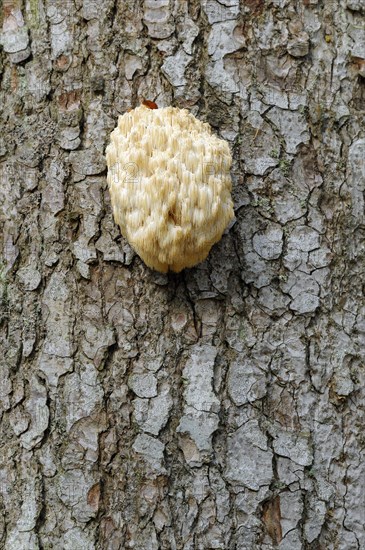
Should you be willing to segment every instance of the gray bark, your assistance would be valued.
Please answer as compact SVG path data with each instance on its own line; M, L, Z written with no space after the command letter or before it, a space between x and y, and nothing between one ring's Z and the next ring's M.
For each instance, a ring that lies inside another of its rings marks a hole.
M62 549L184 549L302 549L353 550L365 547L364 396L364 307L362 274L364 270L365 106L365 13L363 1L282 0L102 1L3 0L0 58L0 236L1 368L0 541L5 550ZM118 115L138 105L142 96L164 105L186 107L230 142L234 158L233 176L236 222L202 264L180 274L159 275L147 268L126 243L112 219L103 154Z

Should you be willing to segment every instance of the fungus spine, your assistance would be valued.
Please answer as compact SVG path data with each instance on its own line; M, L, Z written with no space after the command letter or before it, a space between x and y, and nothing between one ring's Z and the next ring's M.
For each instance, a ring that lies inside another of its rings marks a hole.
M118 124L111 134L111 141L106 150L108 173L107 177L114 218L128 242L149 267L164 273L170 270L178 272L187 267L191 267L206 259L212 246L220 240L225 229L234 216L231 189L230 169L232 160L228 143L214 135L209 124L201 122L185 109L170 107L158 109L153 102L145 102L141 105L119 117Z

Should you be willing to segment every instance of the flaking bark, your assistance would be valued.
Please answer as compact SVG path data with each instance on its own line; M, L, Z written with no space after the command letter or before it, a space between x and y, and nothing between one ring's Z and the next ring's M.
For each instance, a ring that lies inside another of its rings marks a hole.
M0 252L1 361L0 547L9 550L57 549L102 550L305 549L352 550L364 548L364 302L361 276L364 269L365 48L364 9L362 0L185 1L4 0L1 8L0 63ZM113 222L107 186L104 151L119 114L138 105L141 98L189 109L229 142L234 156L233 177L236 222L201 265L177 275L162 275L148 269L130 248Z

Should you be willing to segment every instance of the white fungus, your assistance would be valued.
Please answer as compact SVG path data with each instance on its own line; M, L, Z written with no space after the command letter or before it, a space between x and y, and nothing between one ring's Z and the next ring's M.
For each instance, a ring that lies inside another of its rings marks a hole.
M192 267L206 258L213 244L220 240L225 229L234 216L231 189L230 167L232 161L228 143L213 134L209 125L198 120L186 110L172 107L152 109L142 105L119 117L118 125L111 134L111 141L106 150L108 173L107 177L114 217L123 234L131 245L148 266L162 272L170 270L178 272L187 267Z

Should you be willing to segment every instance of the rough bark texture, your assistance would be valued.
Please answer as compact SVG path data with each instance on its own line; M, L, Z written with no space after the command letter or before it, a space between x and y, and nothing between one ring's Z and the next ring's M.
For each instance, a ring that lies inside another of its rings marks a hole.
M364 397L364 306L361 275L364 270L365 104L365 12L363 0L210 0L82 1L3 0L0 60L1 81L0 188L1 405L0 526L1 548L8 550L39 549L208 549L353 550L365 547ZM233 174L236 223L213 250L206 262L179 275L160 275L146 268L120 235L112 220L103 153L118 115L138 103L141 97L186 108L213 125L217 134L229 140L234 156Z

